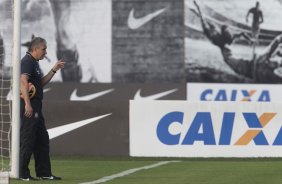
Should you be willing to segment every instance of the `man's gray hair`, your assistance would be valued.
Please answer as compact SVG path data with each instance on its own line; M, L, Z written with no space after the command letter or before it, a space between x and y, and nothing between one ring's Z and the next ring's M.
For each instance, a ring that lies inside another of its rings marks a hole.
M46 40L40 37L36 37L31 41L30 46L28 50L29 50L29 52L33 51L34 49L39 47L41 43L47 44Z

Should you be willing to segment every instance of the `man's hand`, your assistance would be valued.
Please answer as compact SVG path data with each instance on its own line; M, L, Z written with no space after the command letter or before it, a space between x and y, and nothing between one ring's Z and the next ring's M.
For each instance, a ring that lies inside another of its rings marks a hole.
M64 68L64 66L65 62L62 60L57 61L56 63L53 67L48 74L41 78L42 87L43 86L44 86L50 81L57 71L63 68Z
M55 71L57 71L63 68L64 68L65 63L62 59L58 61L57 61L53 68L51 68Z
M25 107L25 112L24 114L27 118L31 118L33 114L33 110L30 104L26 104Z

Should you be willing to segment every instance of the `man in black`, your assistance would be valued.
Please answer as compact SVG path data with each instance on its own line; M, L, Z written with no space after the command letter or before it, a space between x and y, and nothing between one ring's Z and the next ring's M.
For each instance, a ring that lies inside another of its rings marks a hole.
M20 139L20 179L26 181L35 179L30 175L30 171L28 167L32 153L34 155L36 176L41 179L48 180L58 180L62 178L52 175L51 171L51 167L49 153L49 136L45 126L45 123L42 111L43 87L50 81L57 71L64 68L65 61L59 60L49 72L47 75L43 76L39 68L38 62L44 58L46 54L47 44L44 39L39 37L35 37L32 41L29 50L26 55L22 58L21 63L21 78L20 76L22 97L21 102L21 110L20 114L21 118ZM28 83L32 83L36 89L36 93L34 97L30 99L28 91Z
M252 34L253 38L258 39L258 37L260 30L260 24L263 23L263 14L260 8L260 6L259 2L256 2L256 6L250 9L249 10L246 16L246 22L248 22L248 20L249 14L253 14L252 30Z

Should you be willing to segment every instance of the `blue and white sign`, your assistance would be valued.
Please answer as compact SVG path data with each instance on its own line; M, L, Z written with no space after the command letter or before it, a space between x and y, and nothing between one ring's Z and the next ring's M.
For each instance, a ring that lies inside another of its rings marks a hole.
M195 102L193 103L185 101L130 101L130 156L149 156L172 157L282 157L282 104L264 103L255 102L251 103L235 102Z

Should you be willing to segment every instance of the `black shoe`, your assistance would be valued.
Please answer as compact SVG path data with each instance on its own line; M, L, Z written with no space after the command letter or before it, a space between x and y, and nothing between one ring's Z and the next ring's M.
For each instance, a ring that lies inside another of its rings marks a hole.
M63 178L56 176L52 175L50 176L44 177L46 176L38 177L42 180L60 180Z
M20 177L19 180L26 181L34 181L39 180L31 176L28 177Z

